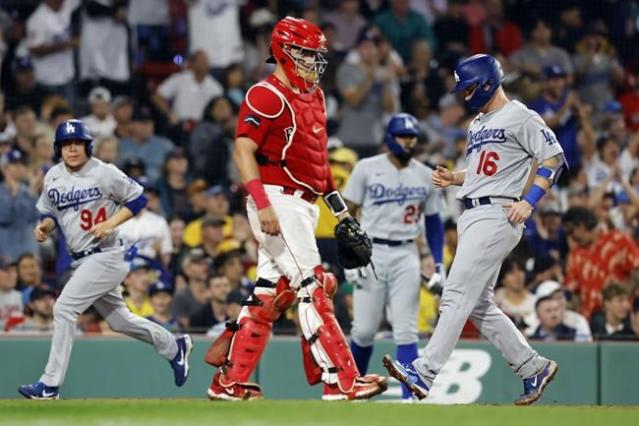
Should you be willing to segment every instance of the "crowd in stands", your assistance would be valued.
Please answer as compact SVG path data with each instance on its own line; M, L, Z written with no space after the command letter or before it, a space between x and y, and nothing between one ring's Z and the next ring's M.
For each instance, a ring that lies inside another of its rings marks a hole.
M138 216L122 226L122 233L139 251L122 286L129 309L176 332L186 330L217 335L226 321L236 318L255 281L257 249L244 209L244 191L230 156L237 110L249 86L270 73L268 41L273 24L284 15L300 16L318 24L327 36L329 66L321 82L326 94L331 167L338 187L343 187L357 159L383 152L383 129L391 114L402 111L416 115L421 126L418 161L463 169L467 126L474 116L458 97L448 93L454 82L452 70L461 57L488 52L502 61L507 94L538 112L557 135L570 167L527 223L524 238L502 266L495 295L499 305L530 339L588 341L600 339L639 340L639 7L635 1L407 0L17 0L0 4L0 333L50 332L54 299L63 287L71 265L62 234L38 246L31 231L39 218L35 206L46 171L53 165L53 134L58 124L74 116L86 121L94 137L93 156L118 166L143 186L150 203ZM445 265L450 268L457 242L456 221L463 209L454 189L445 190ZM332 232L335 221L323 206L317 236L324 263L339 275ZM420 291L419 331L427 337L437 318L437 295ZM352 284L343 279L335 302L340 323L348 332L352 315ZM78 321L79 332L111 333L96 311L90 308ZM296 333L296 315L289 313L277 322L274 333ZM422 266L427 277L435 270L431 256L424 252ZM466 338L479 336L470 324L464 331Z

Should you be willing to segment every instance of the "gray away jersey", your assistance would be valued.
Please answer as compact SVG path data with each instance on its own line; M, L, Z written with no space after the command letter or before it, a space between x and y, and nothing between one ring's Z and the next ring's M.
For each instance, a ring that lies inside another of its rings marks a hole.
M490 196L515 198L521 197L534 159L539 163L563 152L553 131L548 128L540 116L518 101L511 101L500 109L486 114L479 114L470 124L467 136L466 159L467 166L464 183L457 196L458 199Z
M390 161L386 153L360 160L355 166L343 192L343 198L361 206L361 225L370 237L397 240L414 239L423 233L423 223L424 215L433 215L441 212L442 208L441 193L433 187L431 179L432 169L412 159L408 166L398 170Z
M107 248L114 245L118 237L118 229L110 236L99 240L88 232L94 225L108 219L126 203L133 200L141 195L143 191L142 187L113 165L105 163L95 158L90 158L79 172L69 172L62 161L47 171L44 181L44 188L36 206L41 215L54 218L64 235L70 252L79 252L96 247Z

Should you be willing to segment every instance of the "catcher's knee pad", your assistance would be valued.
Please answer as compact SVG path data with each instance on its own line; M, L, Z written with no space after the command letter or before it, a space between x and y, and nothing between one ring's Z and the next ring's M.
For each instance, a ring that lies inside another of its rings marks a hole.
M327 296L325 289L317 285L313 285L306 289L306 295L300 296L299 314L303 332L302 351L304 359L304 367L309 384L316 384L321 380L327 383L337 383L341 391L348 392L352 389L359 374L358 370L345 338L334 315L334 308L332 300Z

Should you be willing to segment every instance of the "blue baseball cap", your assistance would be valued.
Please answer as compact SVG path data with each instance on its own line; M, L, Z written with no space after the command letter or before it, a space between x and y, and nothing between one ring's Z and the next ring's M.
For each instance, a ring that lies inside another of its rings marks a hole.
M222 194L228 197L227 191L225 187L221 185L214 185L207 190L206 193L207 196L215 196L221 194Z
M5 166L9 164L20 163L24 163L24 156L18 149L13 149L2 155L0 159L0 166Z
M174 290L172 285L169 284L162 281L155 281L149 288L149 295L152 296L160 292L165 292L169 294L173 295Z
M563 77L567 74L560 65L556 64L552 65L550 65L543 68L543 72L545 76L547 79L559 77Z
M130 272L134 272L141 269L146 269L150 271L151 267L148 262L144 259L140 257L136 257L131 261L130 266Z
M31 70L35 69L34 68L33 63L30 57L28 56L19 56L14 59L12 66L14 72L21 72Z
M616 114L621 113L623 113L623 106L618 101L614 100L606 101L603 105L603 112Z

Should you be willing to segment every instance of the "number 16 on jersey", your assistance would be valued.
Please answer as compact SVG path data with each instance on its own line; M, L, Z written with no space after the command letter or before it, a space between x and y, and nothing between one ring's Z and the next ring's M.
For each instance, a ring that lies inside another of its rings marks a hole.
M482 151L481 153L479 162L477 167L476 174L481 175L482 173L487 176L491 176L495 174L498 170L498 166L497 161L501 158L497 152L489 151Z

